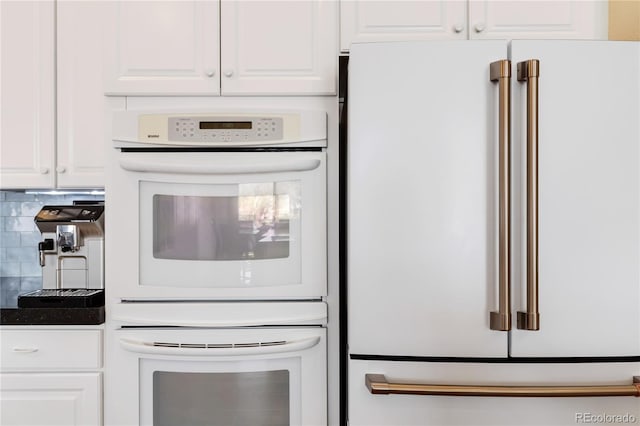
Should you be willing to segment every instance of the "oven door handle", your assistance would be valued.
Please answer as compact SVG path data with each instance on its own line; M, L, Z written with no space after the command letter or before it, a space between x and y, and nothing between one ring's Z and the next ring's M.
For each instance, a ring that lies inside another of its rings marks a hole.
M130 339L121 338L119 341L121 346L126 350L131 352L155 355L194 356L211 356L215 357L220 356L237 356L258 355L282 353L295 352L308 349L317 345L320 341L320 336L316 336L311 338L289 341L277 341L257 343L226 343L218 344L212 343L208 344L198 343L179 343L147 341L141 341Z
M177 161L169 155L167 161L133 159L129 158L119 159L119 165L125 170L134 172L153 173L188 174L218 174L222 175L235 174L248 174L269 173L311 171L319 167L322 162L318 159L304 159L274 160L262 163L226 164L188 163L181 163Z

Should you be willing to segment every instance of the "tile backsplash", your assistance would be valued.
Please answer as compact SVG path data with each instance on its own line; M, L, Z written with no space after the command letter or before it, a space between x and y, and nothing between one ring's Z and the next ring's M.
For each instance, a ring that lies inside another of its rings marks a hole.
M19 294L40 288L42 284L42 274L38 259L38 244L41 240L41 235L34 222L34 217L43 205L70 205L75 200L89 200L96 201L104 199L104 195L93 195L89 193L56 194L29 193L18 191L0 191L0 304L5 306Z

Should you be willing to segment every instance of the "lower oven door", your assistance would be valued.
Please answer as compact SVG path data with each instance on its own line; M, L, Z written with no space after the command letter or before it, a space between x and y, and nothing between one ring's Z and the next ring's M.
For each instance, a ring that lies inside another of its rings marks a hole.
M156 426L197 425L244 425L249 426L326 425L326 329L318 327L287 329L278 328L244 329L124 329L115 331L114 345L109 354L105 398L105 425L152 425Z

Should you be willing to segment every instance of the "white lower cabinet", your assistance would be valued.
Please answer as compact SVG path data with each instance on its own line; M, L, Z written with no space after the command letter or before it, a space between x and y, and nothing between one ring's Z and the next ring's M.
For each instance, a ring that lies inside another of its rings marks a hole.
M98 425L102 424L101 417L102 373L95 372L91 373L0 373L0 424L7 426L13 425L28 426L68 426L75 425L79 426Z
M102 425L102 396L103 392L102 375L102 345L103 333L101 329L77 328L14 326L5 326L0 329L0 347L2 358L0 365L0 424L4 426L97 426Z

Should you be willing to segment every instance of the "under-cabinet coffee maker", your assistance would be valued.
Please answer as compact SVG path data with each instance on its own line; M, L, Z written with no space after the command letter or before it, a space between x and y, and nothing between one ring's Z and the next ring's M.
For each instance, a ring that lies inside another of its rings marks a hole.
M91 205L53 206L43 206L34 219L36 225L42 233L43 239L39 244L39 256L43 274L43 289L104 289L104 205L92 204Z

